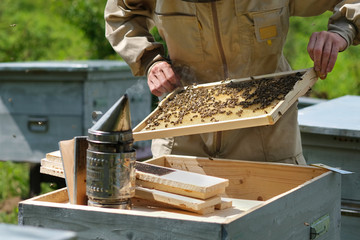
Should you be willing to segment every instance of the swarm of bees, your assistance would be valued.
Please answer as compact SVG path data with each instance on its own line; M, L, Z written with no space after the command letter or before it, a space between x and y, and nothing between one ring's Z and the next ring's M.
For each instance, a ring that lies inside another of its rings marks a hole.
M188 125L204 123L217 122L224 120L228 120L260 115L267 114L275 107L278 102L284 99L287 94L292 90L296 82L302 79L302 73L297 73L282 77L272 78L253 79L249 81L236 82L232 81L225 83L209 87L202 87L190 86L178 93L171 99L167 99L157 110L152 116L147 119L145 130L152 130L173 127L181 125Z

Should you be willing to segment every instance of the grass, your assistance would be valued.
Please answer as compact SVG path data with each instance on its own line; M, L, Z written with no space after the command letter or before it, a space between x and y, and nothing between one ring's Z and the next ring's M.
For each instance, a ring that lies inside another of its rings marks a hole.
M5 162L0 162L0 202L0 223L18 224L18 209L17 204L20 200L29 198L29 177L30 163L17 163L9 161ZM45 193L53 190L52 183L42 183L41 185L42 193Z
M0 180L1 178L0 187L0 204L1 208L0 215L0 222L7 223L11 223L16 224L18 212L17 205L14 206L15 202L16 202L15 197L18 197L22 199L26 198L28 196L29 188L29 164L25 163L16 163L8 161L9 162L0 162Z
M19 223L18 222L18 207L15 207L11 210L13 211L1 211L0 214L0 223L15 224Z
M8 161L9 162L0 162L0 169L1 167L0 176L1 181L0 186L0 199L3 200L10 197L15 196L25 197L28 193L28 187L27 187L29 180L29 164L20 163L16 163Z

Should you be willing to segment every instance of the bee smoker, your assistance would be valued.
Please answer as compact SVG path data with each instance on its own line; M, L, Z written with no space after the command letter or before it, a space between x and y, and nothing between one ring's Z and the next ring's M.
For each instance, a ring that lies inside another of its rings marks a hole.
M127 95L123 95L88 131L88 147L86 157L87 164L86 183L86 193L88 197L88 205L93 206L109 208L127 209L131 209L131 202L130 198L134 196L135 192L135 169L136 153L133 147L133 139L131 125L129 106L129 101Z

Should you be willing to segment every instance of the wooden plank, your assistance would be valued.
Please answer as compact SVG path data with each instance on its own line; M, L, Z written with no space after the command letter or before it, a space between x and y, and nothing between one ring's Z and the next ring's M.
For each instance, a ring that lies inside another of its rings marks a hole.
M267 114L261 116L255 117L251 117L238 120L230 120L222 122L218 122L208 123L178 127L163 129L147 131L139 131L133 133L134 141L142 141L160 138L173 137L204 133L210 132L223 131L241 128L246 128L258 126L269 125L274 124L273 118Z
M65 178L64 174L62 161L61 159L61 155L60 151L52 151L54 152L47 153L45 158L41 159L40 173L41 173L58 177L63 178Z
M86 137L76 137L70 140L61 141L59 142L60 152L62 158L63 166L65 174L66 184L68 188L69 198L71 204L78 204L87 205L86 186L86 152L87 144Z
M222 210L232 207L232 200L223 198L221 198L221 202L215 205L215 209L220 210Z
M360 235L360 228L359 230L360 222L360 216L353 215L349 214L342 214L341 219L341 239L352 240L358 240L358 239Z
M135 210L125 210L113 212L113 209L108 209L74 205L64 205L60 207L55 205L30 205L22 202L19 206L19 224L58 229L65 229L77 232L79 239L176 239L187 240L196 239L201 240L220 239L222 226L213 222L209 222L199 221L195 223L192 221L184 221L174 218L167 218L168 212L160 211L156 215L152 216L143 215L139 212L135 213ZM178 216L197 217L203 219L207 218L207 215L204 216L196 214L191 215L187 214L173 213Z
M76 191L74 181L75 183L75 158L74 154L75 150L75 139L70 139L72 140L64 140L59 142L59 146L61 154L63 165L64 172L65 176L66 185L68 189L69 199L71 204L75 204L76 200L75 195L76 197Z
M215 209L215 207L213 206L212 206L196 211L195 213L202 215L207 215L213 213L214 213Z
M159 202L167 204L184 210L193 212L201 214L206 214L214 211L214 205L221 203L221 198L218 196L216 196L203 200L192 198L175 194L161 191L153 189L149 189L141 187L136 187L135 193L135 197Z
M323 216L327 214L332 217L327 231L317 239L325 239L340 240L340 196L341 190L340 186L341 176L338 174L328 172L319 177L317 177L289 191L279 195L266 202L262 207L251 211L243 217L239 218L224 226L224 234L230 236L234 239L269 239L298 240L309 239L310 225Z
M246 161L219 159L211 159L206 158L189 156L173 155L167 155L165 161L167 165L174 169L176 169L228 179L229 185L221 196L240 199L259 200L267 200L281 193L289 190L304 182L319 176L328 171L319 168L277 163L254 162ZM152 163L152 160L148 160L147 163Z
M56 190L52 192L51 192L35 197L30 200L34 201L37 201L55 203L69 203L68 190L67 188L63 188L61 189Z
M46 154L46 159L49 161L62 163L61 158L61 154L59 150L55 151L54 151Z
M179 170L163 167L157 166L152 164L137 162L136 169L137 185L148 188L153 188L159 190L178 194L202 199L206 199L208 198L224 192L226 187L229 183L227 179L210 176Z
M150 189L156 189L162 191L164 191L181 195L201 199L207 199L217 195L223 194L225 192L225 188L218 188L212 191L204 193L205 192L198 192L195 190L191 190L185 189L184 184L181 184L180 187L173 187L168 185L168 183L164 184L162 184L158 182L154 183L154 182L139 180L141 179L136 179L136 185L139 186ZM171 184L178 185L178 183L169 183ZM157 180L161 181L161 178Z
M230 120L222 119L218 122L203 123L189 124L152 130L146 130L147 120L156 115L164 102L171 98L176 94L177 90L172 93L160 103L158 107L146 118L133 129L133 133L134 141L139 141L160 138L179 136L202 133L228 130L242 128L275 124L275 123L298 98L304 94L314 85L318 78L312 67L311 69L307 69L296 71L259 76L254 78L257 79L275 77L279 77L293 74L297 72L305 72L301 81L299 81L295 84L294 89L285 96L285 99L277 103L273 106L273 110L269 113L256 116L250 116L238 118ZM223 81L214 83L198 85L194 88L208 87L228 83L228 81ZM252 78L243 78L245 79L228 80L230 81L237 82L250 81Z
M62 162L60 161L53 160L51 159L49 160L45 158L41 159L41 163L40 161L42 167L57 169L61 169L62 171L63 167ZM61 156L60 159L61 160Z
M75 210L79 210L82 212L93 212L94 216L101 212L109 213L109 223L115 215L130 215L148 217L151 219L158 218L164 218L196 222L211 222L220 224L232 219L236 218L248 211L264 205L267 202L238 199L229 199L234 203L232 208L219 211L216 211L208 216L203 216L179 209L174 208L170 205L157 202L156 203L137 198L133 198L133 206L132 210L113 209L109 208L106 209L81 205L68 204L69 201L66 189L65 188L30 199L22 201L20 205L26 205L36 213L35 206L48 207L62 211L66 209Z
M86 173L87 175L86 168L87 161L86 156L86 151L88 147L87 137L81 137L77 136L79 137L75 137L75 160L76 158L75 165L75 175L76 183L75 181L76 187L76 204L78 204L87 205L86 184Z
M46 167L41 166L40 169L40 173L49 175L54 176L61 178L65 178L64 172L63 169L59 169Z

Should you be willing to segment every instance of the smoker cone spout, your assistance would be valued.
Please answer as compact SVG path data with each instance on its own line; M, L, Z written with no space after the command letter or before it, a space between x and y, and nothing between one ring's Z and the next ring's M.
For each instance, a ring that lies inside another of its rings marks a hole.
M134 196L135 192L135 169L136 153L133 147L133 138L132 134L129 101L127 95L123 95L88 131L88 140L89 146L87 150L87 175L86 192L89 200L88 205L101 207L127 209L131 209L131 203L130 198Z
M89 130L89 132L122 132L131 130L131 120L130 113L128 96L126 94L120 98Z

